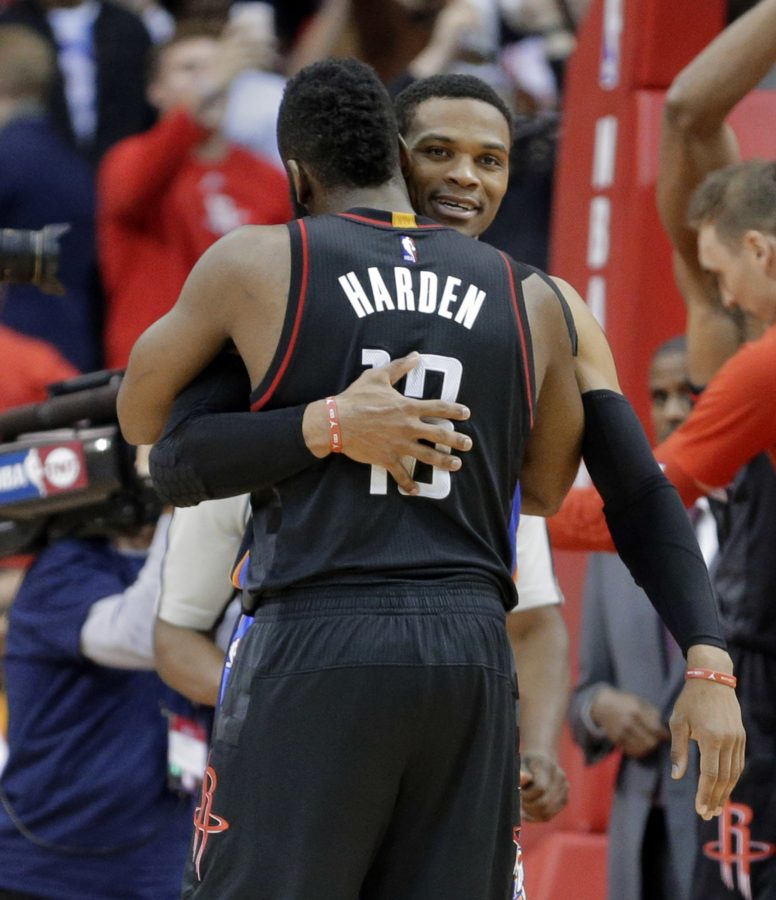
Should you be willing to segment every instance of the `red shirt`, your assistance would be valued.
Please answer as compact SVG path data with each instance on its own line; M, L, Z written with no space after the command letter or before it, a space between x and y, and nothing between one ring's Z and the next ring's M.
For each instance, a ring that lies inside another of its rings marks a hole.
M285 173L249 152L231 144L224 158L215 162L199 159L195 152L210 133L181 109L167 114L149 131L120 142L106 154L98 175L98 231L100 260L107 297L105 344L107 367L125 367L134 340L149 326L172 307L191 268L208 247L226 233L244 224L281 224L294 217Z
M0 324L0 359L2 359L2 372L0 376L0 410L5 410L13 407L42 401L47 398L46 386L52 383L74 377L80 373L49 343L19 333Z
M664 467L667 476L677 488L685 506L691 506L696 499L712 489L727 486L739 470L758 454L766 451L776 467L776 326L772 326L759 340L746 344L722 367L702 393L693 411L684 424L655 449L655 456ZM558 514L548 521L552 544L559 549L614 550L602 512L602 500L593 487L570 491Z

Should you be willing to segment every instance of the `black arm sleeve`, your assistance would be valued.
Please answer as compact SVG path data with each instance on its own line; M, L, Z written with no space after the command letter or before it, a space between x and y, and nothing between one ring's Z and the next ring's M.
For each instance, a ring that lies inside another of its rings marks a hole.
M645 592L685 655L689 646L700 643L724 647L716 606L707 570L690 523L676 490L661 471L634 410L626 398L610 390L596 390L582 394L585 416L583 456L593 482L604 500L604 512L616 549L637 583Z
M248 375L239 356L233 353L222 353L177 398L164 433L150 453L150 471L156 490L164 500L176 506L190 506L206 500L254 492L299 472L318 461L305 444L302 432L302 422L305 406L255 413L247 411L250 386Z

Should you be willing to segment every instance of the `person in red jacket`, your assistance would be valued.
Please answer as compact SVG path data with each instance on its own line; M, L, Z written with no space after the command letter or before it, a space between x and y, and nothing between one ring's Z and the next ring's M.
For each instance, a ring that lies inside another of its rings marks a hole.
M0 379L0 411L24 404L39 402L47 398L46 385L74 377L79 374L77 369L62 356L54 346L45 341L29 337L0 324L0 356L3 360L3 375Z
M221 130L227 88L235 76L253 63L254 47L249 36L239 33L219 38L208 29L193 24L181 26L169 42L156 49L150 66L149 99L162 115L158 123L148 131L120 142L106 156L98 174L98 233L101 265L107 294L105 337L106 365L123 368L135 339L152 323L171 308L191 267L215 240L243 224L281 224L293 216L286 176L270 163L229 142Z

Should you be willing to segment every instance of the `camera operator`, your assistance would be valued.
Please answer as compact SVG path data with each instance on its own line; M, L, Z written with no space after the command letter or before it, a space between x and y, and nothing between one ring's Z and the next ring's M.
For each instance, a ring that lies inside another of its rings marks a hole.
M4 900L110 900L171 900L177 896L190 836L194 799L169 789L169 773L178 773L176 759L167 752L184 743L191 751L191 734L205 731L192 720L192 705L164 685L153 670L153 625L169 516L163 514L157 525L114 536L64 538L47 545L29 569L11 608L6 647L6 675L9 711L9 757L0 784L0 896ZM204 742L200 748L204 768Z

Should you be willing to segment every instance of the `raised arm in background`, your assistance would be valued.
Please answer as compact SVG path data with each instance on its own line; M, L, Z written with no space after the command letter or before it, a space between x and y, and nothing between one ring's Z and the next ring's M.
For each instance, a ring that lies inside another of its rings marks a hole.
M776 1L763 0L728 27L677 75L667 94L661 134L660 162L657 190L659 212L674 249L674 264L677 283L687 306L688 361L690 376L694 383L704 385L734 352L749 333L758 334L756 326L744 320L741 314L723 308L719 291L725 288L710 273L704 272L698 260L698 233L688 227L688 211L693 192L709 173L737 161L739 153L736 137L726 120L733 109L767 74L776 62Z

